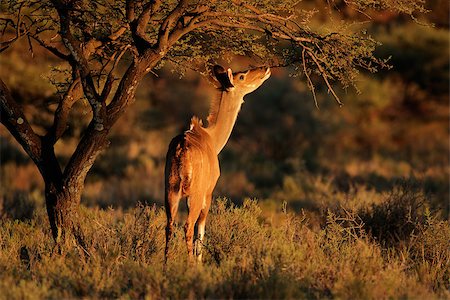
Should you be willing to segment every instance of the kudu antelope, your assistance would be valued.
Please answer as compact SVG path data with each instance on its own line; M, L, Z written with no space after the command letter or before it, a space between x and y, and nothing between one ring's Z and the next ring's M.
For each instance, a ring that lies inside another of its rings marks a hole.
M219 85L216 97L212 100L208 117L207 116L208 126L203 128L202 122L196 117L192 118L189 130L175 137L171 142L167 153L165 171L165 205L167 218L165 258L167 262L170 241L173 233L174 220L177 214L179 202L182 197L187 197L188 216L184 227L187 249L190 261L193 257L194 247L193 242L194 228L196 224L198 234L195 246L195 250L198 261L201 261L201 255L202 241L204 236L206 219L211 203L213 191L220 174L218 155L227 143L243 102L243 97L257 89L271 74L269 68L259 68L233 74L231 69L226 70L220 66L214 66L213 71L215 79Z

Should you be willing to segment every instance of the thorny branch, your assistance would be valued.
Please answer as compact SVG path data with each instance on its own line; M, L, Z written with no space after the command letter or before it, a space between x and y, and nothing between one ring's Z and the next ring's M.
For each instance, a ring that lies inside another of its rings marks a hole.
M293 48L300 48L296 59L290 59L288 64L297 63L303 71L317 107L314 84L310 75L310 69L314 67L323 79L328 89L338 104L342 104L331 83L328 68L324 68L320 62L321 58L314 53L321 53L321 46L317 42L324 42L327 36L322 36L311 31L305 26L306 20L298 22L293 11L277 14L266 12L264 8L241 0L230 0L229 7L234 5L235 9L227 10L219 5L197 4L182 0L178 1L171 10L165 11L166 7L163 1L159 0L143 1L126 1L122 15L126 17L127 22L122 24L105 38L96 38L91 36L86 40L80 41L71 33L72 21L71 11L76 11L81 8L76 7L73 1L51 0L58 13L60 29L59 35L65 47L69 54L44 40L35 32L19 30L20 26L16 26L16 36L27 35L58 57L65 60L72 60L71 64L80 72L81 81L85 95L92 107L95 119L99 122L98 128L101 128L105 115L105 100L112 88L114 82L112 74L105 69L114 55L107 54L105 47L113 42L118 50L129 45L136 62L148 51L152 51L163 59L170 59L167 54L171 48L186 37L199 32L211 30L218 31L234 30L238 29L261 36L278 43L286 42L291 44ZM92 73L91 68L92 55L105 60L99 71ZM148 30L153 28L157 29L157 36L156 41L149 37ZM135 43L129 44L128 40L120 37L130 35ZM102 77L106 79L101 91L99 84ZM281 66L285 63L275 62L271 66ZM97 77L97 89L94 83L94 77ZM20 10L17 19L22 19ZM354 64L361 65L360 61Z
M308 85L312 93L314 100L316 108L319 109L318 103L315 92L315 87L309 75L309 73L306 66L306 62L305 53L306 49L303 49L302 52L302 58L303 64L302 62L303 67L303 71L305 75L307 78Z
M315 54L310 51L307 51L307 53L312 59L315 63L322 76L322 77L325 82L327 86L329 91L331 92L339 106L342 106L343 104L335 92L328 79L328 76L319 62Z
M242 1L234 0L231 2L236 6L244 8L247 12L232 12L214 11L207 7L203 6L197 6L189 10L184 7L182 2L171 12L170 18L166 19L160 29L158 43L170 47L190 33L198 30L211 29L219 31L229 29L240 29L267 35L271 38L285 40L302 49L302 56L296 59L301 65L314 99L316 106L318 106L314 85L309 75L305 51L312 60L337 103L341 106L342 103L333 88L328 78L327 72L320 64L317 57L314 53L314 48L318 48L317 40L322 40L324 38L301 27L298 23L294 21L294 15L290 14L289 16L285 17L267 13L253 6ZM173 16L178 17L177 26L173 25L176 20ZM272 65L280 67L279 63ZM293 60L289 64L297 62ZM179 12L184 9L185 13Z

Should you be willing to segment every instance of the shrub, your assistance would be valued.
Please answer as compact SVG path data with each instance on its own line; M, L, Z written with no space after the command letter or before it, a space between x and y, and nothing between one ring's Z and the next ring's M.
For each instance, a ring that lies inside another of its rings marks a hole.
M44 211L38 209L33 219L26 222L4 219L0 221L0 294L10 299L57 298L279 298L313 299L334 298L348 299L411 298L448 298L449 258L448 241L450 237L450 227L448 222L437 221L430 213L403 244L382 245L371 238L356 210L328 211L323 228L311 228L306 217L282 210L276 217L277 222L271 222L262 215L257 201L246 200L240 208L220 198L213 206L207 222L203 265L188 263L182 226L176 228L168 264L164 266L164 238L165 214L163 209L141 205L128 211L82 208L81 215L87 221L82 225L86 239L86 249L70 248L62 254L55 252Z
M426 219L424 214L426 202L423 195L419 192L415 192L407 187L402 187L399 189L395 190L389 194L384 202L377 204L372 204L369 208L365 208L360 211L361 218L364 223L364 227L371 235L374 239L386 247L391 246L409 239L414 232L425 223Z

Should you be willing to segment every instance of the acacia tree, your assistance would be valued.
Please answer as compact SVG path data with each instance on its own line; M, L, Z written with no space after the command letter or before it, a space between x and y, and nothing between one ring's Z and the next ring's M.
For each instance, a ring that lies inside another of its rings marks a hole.
M31 52L34 46L44 47L53 55L65 62L70 75L65 81L59 83L60 100L54 113L53 122L44 136L36 134L20 106L12 96L4 82L0 78L0 95L1 121L37 166L45 183L45 199L53 237L58 243L71 233L79 236L79 221L77 212L86 176L100 152L108 146L108 134L111 128L134 100L137 87L145 75L169 61L173 66L182 70L194 66L205 70L209 64L221 58L236 55L250 56L258 64L274 66L294 66L293 71L303 76L314 94L314 80L322 80L339 104L339 99L331 86L335 81L346 87L353 84L356 74L362 69L374 71L385 63L372 55L377 42L362 32L353 32L343 26L338 29L314 30L310 24L314 11L303 10L298 0L279 1L263 0L240 1L193 0L165 1L156 0L124 1L102 0L89 1L77 0L2 1L0 20L1 39L0 52L6 51L18 39L27 39ZM92 113L92 117L68 163L63 168L55 153L54 146L65 132L72 106L82 98L88 100ZM422 0L330 0L327 8L347 6L366 15L365 9L378 10L391 10L412 15L424 11Z

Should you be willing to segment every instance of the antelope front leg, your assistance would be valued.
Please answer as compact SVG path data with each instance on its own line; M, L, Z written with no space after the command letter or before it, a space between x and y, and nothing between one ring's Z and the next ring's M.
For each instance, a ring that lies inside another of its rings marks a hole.
M198 262L201 263L202 259L202 255L203 241L205 230L205 221L202 222L197 224L198 231L198 235L195 241L195 254Z
M187 250L190 262L191 261L193 260L193 241L194 227L194 223L188 220L185 225L184 227L186 243Z

